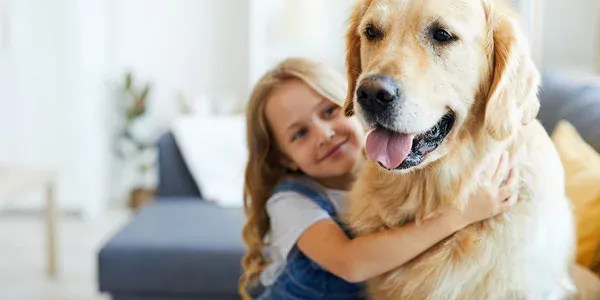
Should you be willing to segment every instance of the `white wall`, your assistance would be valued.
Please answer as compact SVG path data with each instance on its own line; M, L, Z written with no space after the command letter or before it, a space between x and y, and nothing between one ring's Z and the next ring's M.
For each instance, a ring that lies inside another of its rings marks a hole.
M69 80L74 97L71 96L73 109L72 113L77 117L73 118L69 131L73 136L72 140L76 142L69 147L72 151L65 165L72 167L70 174L77 174L72 179L71 183L78 186L73 196L78 198L82 211L87 216L97 216L107 206L110 195L110 172L112 165L110 131L110 120L108 114L111 107L110 98L111 94L107 88L106 79L110 71L110 65L108 53L110 42L108 32L109 13L110 3L104 0L75 0L74 23L78 25L69 29L69 36L75 38L77 42L74 48L77 65L73 78Z
M284 1L278 0L252 0L251 5L252 12L250 21L251 35L251 67L250 82L255 83L264 72L282 59L292 56L304 56L324 61L340 72L344 73L344 59L345 37L347 22L354 1L342 0L288 0Z
M108 114L113 105L109 88L127 71L132 71L137 78L153 83L151 98L151 112L167 124L174 113L176 96L179 92L190 98L205 96L215 104L230 100L243 102L249 91L249 0L214 1L210 0L61 0L53 1L31 0L12 0L8 5L10 20L10 46L0 54L0 142L0 161L29 164L56 168L59 174L58 199L63 210L80 211L87 215L95 215L106 206L119 179L115 173L109 139L110 121ZM11 208L24 209L41 208L41 199L39 194L11 201ZM110 204L122 207L124 198Z
M63 210L81 211L87 215L95 215L107 205L110 192L119 183L111 158L109 134L110 128L108 112L113 106L109 88L127 71L132 71L137 78L153 84L150 113L167 123L174 113L177 93L181 93L190 98L204 96L216 104L228 101L244 101L249 91L249 0L212 1L208 0L59 0L55 1L29 0L11 0L7 7L10 23L9 49L0 51L0 161L56 168L59 174L58 199ZM19 209L40 208L42 203L38 194L24 199L16 199L10 207ZM122 206L123 199L111 204Z
M108 104L102 84L105 51L101 48L105 44L103 31L106 24L105 3L101 0L60 0L56 1L18 0L9 2L5 8L8 12L10 37L5 51L0 54L6 68L2 71L0 97L0 162L52 169L57 173L57 197L61 210L79 212L87 216L95 216L102 210L108 194L108 150L106 110ZM39 209L43 207L40 190L10 199L7 209Z
M60 131L68 104L63 97L66 93L62 75L71 67L60 62L60 54L66 49L59 34L66 15L64 1L55 3L27 0L5 3L5 14L9 19L7 32L9 37L6 41L5 49L0 56L5 62L3 88L0 92L0 160L8 163L25 164L54 168L59 166L65 137ZM61 205L73 208L73 203L65 200L62 179L58 191ZM14 201L17 206L38 205L39 200L30 198ZM65 176L64 172L59 172L60 177Z
M140 78L154 83L153 98L154 103L162 108L173 103L175 96L179 91L190 97L205 95L217 102L231 94L239 99L247 97L249 86L247 80L249 64L248 62L249 30L248 0L121 0L116 1L111 21L118 30L114 30L114 56L117 74L131 70Z
M11 157L14 162L27 162L46 163L56 159L58 150L54 142L54 133L58 130L57 101L61 92L58 75L60 70L57 58L61 47L56 33L60 25L59 19L64 15L60 12L60 5L27 0L11 2L9 7L10 11L10 39L0 57L4 60L4 72L3 84L0 96L0 112L2 136L0 140L0 153L2 157Z
M600 55L600 0L546 0L544 4L545 8L543 35L543 62L544 70L551 71L557 71L566 70L570 71L599 72L598 59Z

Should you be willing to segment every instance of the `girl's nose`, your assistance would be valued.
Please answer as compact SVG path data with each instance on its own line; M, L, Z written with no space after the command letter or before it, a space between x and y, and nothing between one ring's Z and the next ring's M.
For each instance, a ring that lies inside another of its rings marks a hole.
M323 145L330 140L335 136L335 132L332 125L327 122L320 122L320 124L318 124L319 138L319 146Z

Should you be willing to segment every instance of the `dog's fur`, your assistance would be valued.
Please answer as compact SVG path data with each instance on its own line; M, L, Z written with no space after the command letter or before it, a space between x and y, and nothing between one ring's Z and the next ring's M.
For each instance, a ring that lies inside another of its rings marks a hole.
M412 221L421 222L436 215L442 205L463 209L478 182L478 172L489 158L507 149L513 161L518 179L518 202L510 211L488 220L467 227L439 243L401 267L368 281L368 293L371 299L478 299L565 299L574 291L570 273L574 258L574 228L571 209L565 194L562 165L551 141L536 117L539 107L537 95L540 76L529 54L529 46L519 26L518 16L504 5L488 0L359 0L353 9L347 34L346 59L349 90L344 109L347 115L356 115L365 127L369 127L355 96L357 83L368 75L379 74L393 78L406 96L400 115L406 116L394 123L397 128L420 133L433 126L448 108L457 114L454 127L443 143L418 166L404 171L387 171L373 161L367 161L350 193L349 224L358 235L389 229ZM440 47L431 44L424 29L436 19L460 37L456 42ZM376 42L369 41L363 36L368 23L382 30L384 37Z

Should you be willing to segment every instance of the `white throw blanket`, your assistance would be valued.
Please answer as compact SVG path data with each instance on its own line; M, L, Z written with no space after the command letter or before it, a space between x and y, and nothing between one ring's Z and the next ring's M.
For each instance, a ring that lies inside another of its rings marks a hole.
M243 189L245 165L247 161L246 128L244 115L223 116L191 115L181 117L175 121L172 127L173 134L189 170L205 199L225 207L241 207L243 202Z

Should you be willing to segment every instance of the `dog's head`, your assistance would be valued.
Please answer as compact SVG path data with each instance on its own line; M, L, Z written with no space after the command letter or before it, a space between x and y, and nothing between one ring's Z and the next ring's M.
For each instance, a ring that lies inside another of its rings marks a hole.
M491 0L359 0L351 14L346 44L346 64L349 89L344 109L347 116L356 114L368 133L366 147L368 156L386 169L404 171L422 167L442 157L459 144L459 134L473 129L469 127L483 127L490 136L497 140L505 140L513 136L521 125L534 119L538 111L537 90L540 76L529 55L529 47L519 27L518 17L511 11Z

